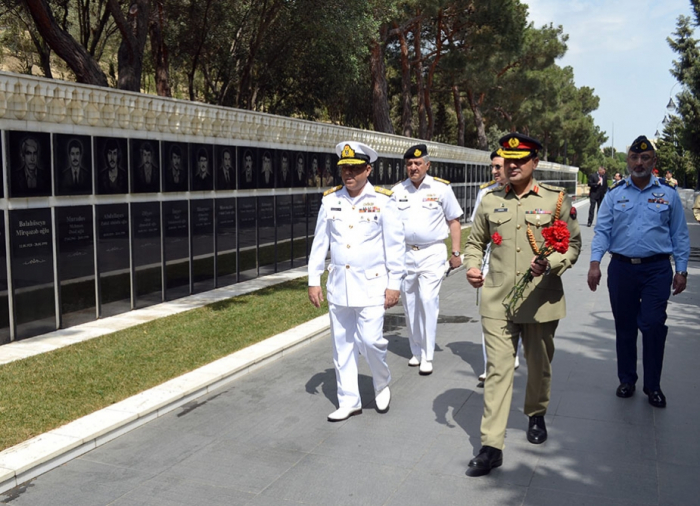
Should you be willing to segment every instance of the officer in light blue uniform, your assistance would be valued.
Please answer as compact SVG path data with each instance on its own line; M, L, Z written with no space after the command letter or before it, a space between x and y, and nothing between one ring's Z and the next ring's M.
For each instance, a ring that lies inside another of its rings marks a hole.
M613 255L608 270L608 286L612 310L615 321L619 385L616 395L623 398L632 397L637 379L637 333L641 329L643 344L644 392L653 407L666 407L666 399L660 387L660 382L665 344L668 328L665 323L667 317L666 310L671 286L675 295L682 292L686 286L690 242L683 207L674 185L652 174L657 158L653 144L644 136L640 136L633 143L628 151L627 164L630 176L617 182L606 195L600 209L593 239L588 284L591 290L595 291L601 279L600 262L606 251ZM674 276L669 255L673 255L676 271Z

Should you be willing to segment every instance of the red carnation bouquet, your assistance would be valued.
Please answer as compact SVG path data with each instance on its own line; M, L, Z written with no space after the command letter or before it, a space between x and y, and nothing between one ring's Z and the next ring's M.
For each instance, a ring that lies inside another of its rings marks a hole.
M570 233L565 222L561 220L555 220L553 224L543 229L541 234L544 238L544 243L537 256L536 261L543 260L555 251L561 253L566 253L569 247ZM518 281L503 301L503 304L509 314L516 302L522 299L524 291L528 283L534 279L531 268L529 268L526 272ZM534 237L528 229L528 236L534 250L536 247Z

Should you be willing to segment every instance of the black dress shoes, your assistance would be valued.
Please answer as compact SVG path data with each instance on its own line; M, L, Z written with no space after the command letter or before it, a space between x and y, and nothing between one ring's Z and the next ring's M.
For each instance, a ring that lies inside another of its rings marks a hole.
M618 387L616 391L616 395L621 398L627 398L632 397L635 391L635 385L628 383L621 383Z
M535 444L540 444L544 443L547 439L547 431L545 423L545 420L543 415L529 417L529 427L527 433L527 438L530 443Z
M502 451L493 447L487 446L483 446L479 451L479 453L469 462L467 471L466 472L467 476L476 477L489 474L492 469L502 466Z
M642 392L648 396L648 400L649 404L655 407L661 408L665 408L667 403L666 404L666 399L663 393L660 389L656 390L649 390L645 387Z

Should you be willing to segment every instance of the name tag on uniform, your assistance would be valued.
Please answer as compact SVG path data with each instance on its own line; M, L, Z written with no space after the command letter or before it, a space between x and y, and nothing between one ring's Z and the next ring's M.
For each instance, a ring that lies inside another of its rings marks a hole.
M621 199L623 200L619 200L615 203L625 203L629 202L629 199Z
M331 211L342 211L342 209L340 208L333 208L332 206Z
M508 210L508 208L498 208L494 209L494 212L507 212Z
M408 202L408 198L402 198L398 200L400 201L398 202Z

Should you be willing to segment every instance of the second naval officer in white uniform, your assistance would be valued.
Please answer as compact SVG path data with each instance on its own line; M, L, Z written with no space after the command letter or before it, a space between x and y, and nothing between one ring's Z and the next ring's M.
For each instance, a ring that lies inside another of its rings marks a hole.
M420 375L432 374L439 307L439 292L445 270L447 252L444 241L450 234L452 242L452 251L449 260L450 268L459 267L462 263L460 254L461 228L459 218L463 212L448 182L427 174L430 167L427 145L421 144L410 147L404 155L405 164L408 178L391 189L404 225L407 275L402 284L402 295L412 357L409 361L409 366L419 366Z
M362 406L358 383L358 355L361 351L368 363L373 377L376 407L380 413L388 410L390 399L390 373L386 360L388 342L383 336L384 311L398 303L402 278L405 277L403 228L390 192L380 187L374 187L367 181L378 153L362 143L348 141L337 144L338 165L344 185L326 191L322 200L309 259L309 298L314 306L320 307L323 297L320 281L329 247L331 255L327 288L339 408L328 416L328 421L341 421L361 412Z

